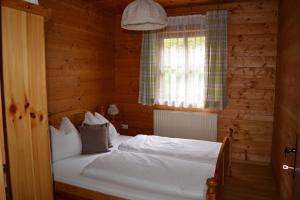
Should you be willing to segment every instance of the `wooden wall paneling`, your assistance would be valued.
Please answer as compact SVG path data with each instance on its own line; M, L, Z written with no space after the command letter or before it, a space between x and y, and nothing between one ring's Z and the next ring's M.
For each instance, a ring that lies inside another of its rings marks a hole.
M44 17L5 7L2 8L3 65L5 104L7 135L7 142L9 159L10 179L12 190L13 199L30 199L34 200L45 199L53 199L52 181L49 146L49 141L47 117L47 109L45 77L44 32Z
M210 4L171 8L167 9L168 15L174 16L204 13L209 10L224 9L229 10L228 33L229 37L228 46L229 53L228 80L228 90L229 104L225 110L219 112L218 129L220 141L226 134L226 130L230 127L235 127L233 150L233 159L240 161L268 164L270 161L274 105L276 60L277 54L276 50L277 40L277 0L272 0L268 1L256 0L231 3ZM115 91L114 100L120 107L122 117L129 125L129 130L121 130L123 133L133 135L140 133L145 133L149 134L153 133L153 109L157 108L138 105L139 63L142 33L123 30L120 27L121 15L117 15L115 25Z
M300 28L299 24L300 16L299 10L300 2L295 0L287 0L285 1L279 1L279 16L278 49L278 53L276 77L276 90L275 113L274 132L273 136L272 155L272 164L276 180L278 185L280 197L281 200L291 200L293 192L293 179L291 171L282 170L282 165L285 164L292 166L294 162L293 156L288 156L285 160L283 151L286 146L290 148L295 147L296 138L295 136L297 132L299 135L298 129L300 122L299 116L300 104L300 41L299 37L300 33Z
M41 0L40 3L46 7L52 9L52 18L46 22L46 46L47 84L49 111L52 114L70 110L74 110L82 108L93 110L99 105L104 105L112 102L112 97L114 89L114 21L114 14L99 10L99 7L93 6L92 1L76 0L54 1L56 0Z

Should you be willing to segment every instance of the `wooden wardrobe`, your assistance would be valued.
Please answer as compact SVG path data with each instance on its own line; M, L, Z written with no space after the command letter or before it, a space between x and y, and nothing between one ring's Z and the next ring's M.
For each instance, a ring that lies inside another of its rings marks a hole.
M2 56L3 60L2 73L2 89L4 117L3 117L6 152L6 161L9 171L9 177L11 195L13 200L48 200L53 199L53 191L51 170L50 147L48 129L46 83L44 22L49 11L39 6L33 5L20 0L2 0Z

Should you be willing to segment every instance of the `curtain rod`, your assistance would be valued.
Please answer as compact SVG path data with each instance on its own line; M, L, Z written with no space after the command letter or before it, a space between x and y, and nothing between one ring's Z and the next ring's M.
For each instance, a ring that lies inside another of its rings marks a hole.
M204 14L209 11L222 10L226 10L229 12L234 10L235 8L234 4L238 3L236 2L227 2L219 3L213 2L215 3L205 4L199 4L186 6L180 7L166 7L166 9L168 16L188 15L195 14Z

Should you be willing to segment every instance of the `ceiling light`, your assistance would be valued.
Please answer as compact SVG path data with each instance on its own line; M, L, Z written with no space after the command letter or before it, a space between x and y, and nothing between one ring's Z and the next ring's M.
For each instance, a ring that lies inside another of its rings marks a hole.
M121 27L128 30L144 31L151 30L155 30L165 28L167 25L167 16L166 12L161 5L156 2L152 0L135 0L126 7L123 13L122 18Z

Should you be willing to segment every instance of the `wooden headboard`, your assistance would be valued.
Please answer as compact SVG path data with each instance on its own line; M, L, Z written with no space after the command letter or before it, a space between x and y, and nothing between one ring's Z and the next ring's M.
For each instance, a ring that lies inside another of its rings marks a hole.
M64 117L68 117L75 126L77 126L81 124L83 122L85 113L88 111L86 110L72 110L74 111L69 111L58 113L57 114L49 115L49 124L55 127L59 127L61 120Z
M91 110L85 109L80 109L76 110L69 111L53 114L49 114L49 125L51 125L55 127L59 127L61 120L64 117L68 117L75 126L79 126L83 122L85 113ZM98 112L102 115L105 116L104 107L105 106L101 106L99 111L96 112Z

